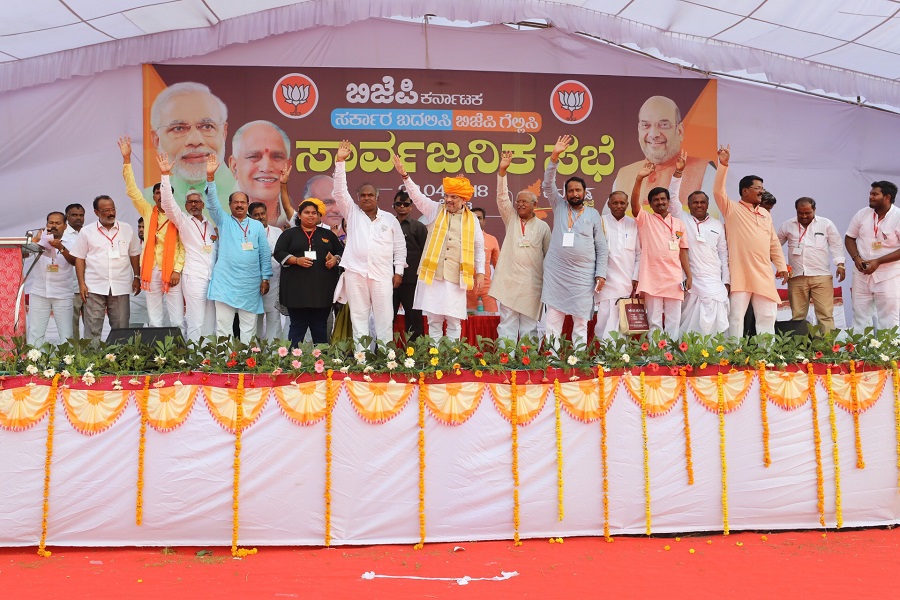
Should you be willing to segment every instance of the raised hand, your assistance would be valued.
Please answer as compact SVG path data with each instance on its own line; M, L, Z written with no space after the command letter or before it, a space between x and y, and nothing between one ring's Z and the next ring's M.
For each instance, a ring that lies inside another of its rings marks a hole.
M173 164L168 161L168 157L167 153L163 152L162 155L158 154L156 158L159 166L160 171L162 175L170 175L173 165Z
M214 177L216 171L219 165L216 154L214 153L210 153L207 158L206 170L207 172L207 177Z
M347 140L342 140L337 151L335 159L336 162L342 162L346 160L351 154L351 143Z
M683 172L686 166L688 156L686 150L682 149L677 157L676 156L675 168L677 172Z
M282 172L280 176L280 181L283 185L288 183L289 175L292 169L293 165L290 161Z
M572 141L572 137L569 135L564 135L559 137L554 147L553 152L557 157L566 150L566 148L570 145Z
M650 161L645 161L645 162L637 174L637 178L639 181L642 180L651 174L655 169L655 164Z
M131 154L132 150L131 145L131 140L129 136L124 136L119 138L117 142L121 152L123 159L124 164L130 163Z
M505 176L509 167L511 164L512 157L513 155L512 151L502 151L501 154L498 172L499 176Z
M727 167L729 163L730 157L730 145L724 146L720 145L717 153L718 155L718 160L720 165Z
M402 161L399 156L395 154L392 159L394 165L396 170L401 176L403 179L407 178L407 174L404 166Z

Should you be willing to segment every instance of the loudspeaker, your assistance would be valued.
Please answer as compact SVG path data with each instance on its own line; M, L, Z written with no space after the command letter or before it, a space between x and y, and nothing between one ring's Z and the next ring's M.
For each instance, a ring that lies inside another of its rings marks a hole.
M809 336L809 323L804 319L802 320L778 321L775 322L775 330L776 334L787 334L805 336Z
M182 336L180 328L176 327L145 327L143 328L120 328L112 329L106 339L106 343L129 343L136 335L140 335L141 342L145 344L152 344L158 341L164 341L166 337L172 336L176 341L181 340Z

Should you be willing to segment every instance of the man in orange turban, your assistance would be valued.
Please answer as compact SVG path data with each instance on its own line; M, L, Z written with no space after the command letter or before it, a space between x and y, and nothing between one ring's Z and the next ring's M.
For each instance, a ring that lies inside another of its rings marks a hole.
M480 225L466 203L473 195L474 189L468 179L462 176L443 178L444 203L436 202L424 195L408 175L399 156L394 156L394 164L403 181L410 198L428 222L428 235L419 268L419 275L413 307L422 311L428 322L429 335L436 340L441 338L445 321L447 338L459 339L461 335L461 321L466 318L466 290L473 289L480 294L483 286L485 267L484 238Z

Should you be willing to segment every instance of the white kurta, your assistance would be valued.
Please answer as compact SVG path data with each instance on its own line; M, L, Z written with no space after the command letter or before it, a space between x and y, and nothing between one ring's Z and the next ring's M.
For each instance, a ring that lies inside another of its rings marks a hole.
M637 280L640 262L641 250L635 218L624 216L621 220L617 220L611 215L602 215L601 223L609 248L606 283L600 292L595 294L595 302L632 296L633 282Z

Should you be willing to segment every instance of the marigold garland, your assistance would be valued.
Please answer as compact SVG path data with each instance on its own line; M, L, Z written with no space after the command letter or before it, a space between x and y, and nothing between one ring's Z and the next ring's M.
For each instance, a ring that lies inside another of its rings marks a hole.
M558 508L558 521L564 520L564 487L563 464L563 456L562 433L560 413L561 403L561 391L559 379L555 377L554 382L556 443L557 465Z
M893 383L894 409L895 411L895 429L897 437L897 447L898 487L900 490L900 370L898 370L898 362L895 360L891 362L892 369Z
M651 509L651 500L648 441L647 422L646 390L645 383L645 375L643 371L640 374L640 391L643 456L645 495L646 535L651 535L651 524L652 520Z
M325 479L324 500L325 504L324 527L324 545L329 548L331 541L331 504L332 498L331 494L332 474L332 440L333 408L335 403L336 395L333 379L333 370L329 369L326 374L326 404L325 427L326 431L325 436Z
M244 416L243 403L245 394L244 385L244 373L239 373L235 399L236 410L235 431L235 445L233 469L234 473L233 484L233 521L231 551L232 556L240 558L257 553L257 549L238 548L239 516L239 490L241 442Z
M517 401L518 392L516 382L516 373L514 370L510 379L510 391L511 395L510 402L511 432L512 465L513 485L513 499L514 503L513 510L514 540L514 546L521 546L519 531L520 523L519 486L518 457L518 412Z
M418 414L418 428L419 478L418 482L419 488L418 506L419 528L420 540L413 548L417 550L423 548L426 535L425 492L425 410L427 395L427 387L424 380L425 379L424 372L420 372L419 377Z
M841 528L843 524L842 513L842 502L838 437L834 395L831 368L829 365L826 369L826 388L828 396L829 412L829 417L831 430L832 446L832 452L835 475L835 503L836 523L837 529Z
M764 465L767 469L771 465L770 448L770 432L767 414L768 394L768 387L764 362L760 361L758 369L758 373L760 390L760 400L762 427L763 449L763 459Z
M598 390L600 398L599 406L600 410L601 446L602 479L603 501L603 531L604 539L608 542L612 541L609 530L609 480L607 436L606 419L606 415L608 408L604 408L604 402L606 397L604 372L603 367L599 367L598 372Z
M722 474L722 499L723 521L723 535L729 535L728 499L727 474L725 424L725 404L723 378L721 372L717 374L717 389L719 425L720 445L720 454Z
M143 517L143 501L144 479L146 432L148 421L147 409L151 376L147 375L144 380L144 385L138 403L138 408L140 415L139 444L138 455L137 489L136 496L136 525L141 526Z
M684 368L679 370L682 399L682 405L684 426L685 444L685 451L686 465L688 481L688 485L694 485L694 473L692 459L692 448L687 390L686 372Z
M50 403L49 412L46 447L44 483L42 507L41 535L37 555L44 557L50 557L53 552L46 550L46 541L48 525L50 485L55 419L55 411L57 398L58 382L60 375L56 374L53 378L48 395L48 399Z
M860 469L865 469L865 463L862 448L859 419L860 411L860 405L859 403L855 360L851 360L849 364L851 377L850 380L851 404L851 410L853 418L855 443L857 459L856 466Z
M824 481L821 451L821 437L819 425L819 419L816 394L815 390L816 378L812 362L807 365L809 394L812 407L812 413L816 467L817 495L817 507L819 514L819 522L823 527L826 525L825 520L824 497Z

